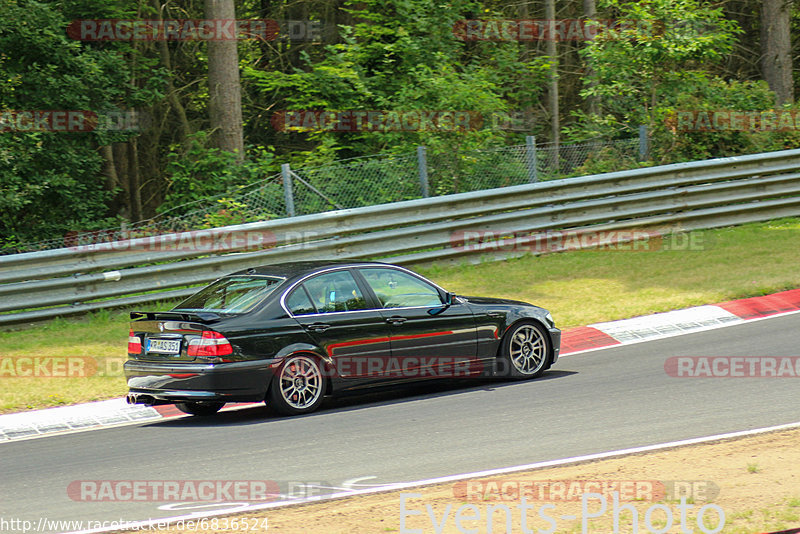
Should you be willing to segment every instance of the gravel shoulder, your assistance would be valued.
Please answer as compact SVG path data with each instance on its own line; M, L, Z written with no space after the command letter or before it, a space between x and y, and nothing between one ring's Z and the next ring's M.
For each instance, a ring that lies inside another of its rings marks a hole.
M640 532L702 532L746 533L771 532L800 527L800 433L798 429L573 465L371 495L351 497L235 516L241 518L267 520L269 533L296 534L315 532L334 534L393 532L419 533L552 532L632 532L634 515ZM210 518L203 532L231 532L232 528L223 528L234 516L226 516L215 525ZM159 532L173 534L200 530L184 526ZM526 511L523 519L520 495L525 496ZM614 516L619 522L615 531ZM613 503L616 490L618 503Z

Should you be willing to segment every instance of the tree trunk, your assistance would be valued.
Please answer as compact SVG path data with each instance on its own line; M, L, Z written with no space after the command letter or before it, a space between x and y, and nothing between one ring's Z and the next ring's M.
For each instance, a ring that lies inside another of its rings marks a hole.
M585 19L594 19L596 16L596 5L595 0L583 0L583 13ZM599 113L600 109L598 99L596 95L592 95L588 97L588 109L589 113L595 115ZM585 58L585 79L591 80L593 74L593 70L589 60ZM589 82L590 87L594 87L595 83L593 80Z
M208 41L208 50L209 118L212 130L212 141L215 147L225 151L236 153L239 160L243 160L244 152L242 111L241 106L241 90L239 76L237 40ZM231 20L235 19L234 0L205 0L205 15L207 19L218 19Z
M127 142L119 142L112 145L112 153L118 182L123 191L124 205L120 214L125 218L134 221L131 208L132 204L132 200L130 190L130 183L128 179L128 172L129 168Z
M104 145L97 148L103 160L102 174L106 177L105 186L105 190L112 191L118 186L119 182L112 149L111 145Z
M170 104L178 119L179 134L180 136L179 140L182 142L189 136L191 132L185 109L179 99L173 83L173 71L168 44L166 40L159 40L157 44L162 65L168 71L167 86L167 95ZM163 20L162 11L163 7L159 0L152 0L152 4L157 14L157 20Z
M794 103L794 86L792 76L791 40L790 31L790 14L791 0L764 0L761 9L761 51L763 76L776 96L776 101L778 105Z
M551 139L554 144L553 149L553 166L554 172L558 173L560 169L559 158L560 131L559 110L558 62L556 35L554 31L550 31L546 46L546 52L552 63L549 75L550 81L548 95L549 111L551 119ZM546 0L545 5L545 18L554 30L556 15L555 4L555 0Z
M109 212L118 215L126 216L128 212L126 208L127 195L123 192L119 191L120 183L118 174L112 145L104 145L97 148L103 160L102 170L102 174L105 178L104 189L114 193L114 197L109 203Z
M132 137L127 141L128 157L128 179L129 183L131 218L132 222L137 222L142 220L141 181L139 173L137 145L137 137Z

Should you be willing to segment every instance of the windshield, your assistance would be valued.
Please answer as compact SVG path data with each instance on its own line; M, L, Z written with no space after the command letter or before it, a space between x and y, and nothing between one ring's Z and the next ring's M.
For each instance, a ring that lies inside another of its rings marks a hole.
M284 279L261 276L232 276L218 280L188 298L176 307L173 311L202 311L232 313L243 313L252 309L274 290Z

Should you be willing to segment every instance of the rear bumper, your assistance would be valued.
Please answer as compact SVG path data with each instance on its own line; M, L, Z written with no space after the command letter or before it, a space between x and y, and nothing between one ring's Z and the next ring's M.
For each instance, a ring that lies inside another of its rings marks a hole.
M129 390L128 403L155 405L180 402L203 401L236 402L258 402L264 400L273 375L272 364L279 360L270 359L253 361L211 364L129 361L124 364L124 370Z

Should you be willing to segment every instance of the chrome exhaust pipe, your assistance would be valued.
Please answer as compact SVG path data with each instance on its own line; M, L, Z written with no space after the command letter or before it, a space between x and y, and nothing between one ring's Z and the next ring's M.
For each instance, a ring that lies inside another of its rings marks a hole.
M126 398L126 402L129 404L141 404L147 406L154 406L156 403L156 399L150 395L131 393L129 393Z

